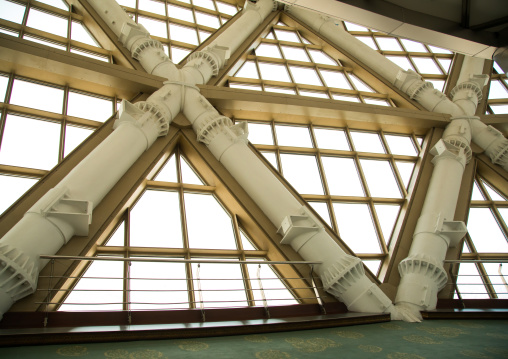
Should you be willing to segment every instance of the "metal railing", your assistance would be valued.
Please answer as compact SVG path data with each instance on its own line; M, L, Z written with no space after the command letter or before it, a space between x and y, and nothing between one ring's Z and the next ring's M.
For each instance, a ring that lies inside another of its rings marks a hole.
M456 297L461 302L463 307L466 307L462 299L497 299L499 298L508 299L508 285L505 276L502 272L503 263L508 263L508 260L502 259L483 260L463 259L457 260L444 260L445 264L451 264L449 270L451 281L450 285L453 287ZM475 267L472 273L464 274L460 274L460 264L483 264L482 268ZM486 270L484 265L497 265L496 273L493 272L493 267L489 268L489 271Z
M50 260L50 275L39 275L39 281L44 280L47 286L36 291L45 294L45 298L34 303L44 306L46 314L45 325L47 324L48 313L62 306L67 309L71 306L89 309L93 307L92 311L115 310L127 311L129 324L132 320L131 312L135 310L167 310L200 309L202 321L206 320L206 309L218 308L257 307L263 306L266 316L270 317L269 306L276 305L298 304L303 302L317 301L323 313L326 313L319 291L323 287L317 287L313 277L314 266L322 262L300 261L230 260L208 259L137 258L64 256L54 255L40 255L41 259ZM97 276L73 276L55 275L55 263L63 261L97 261L124 262L122 276L101 275ZM308 265L310 269L308 277L300 277L284 278L278 275L262 276L263 265L270 267L290 265ZM153 276L131 277L131 266L136 262L168 264L168 272L157 273ZM204 272L206 264L235 265L244 266L240 270L243 274L238 277L217 278ZM171 272L175 263L184 265L183 276L176 278ZM78 285L82 279L96 285L96 287ZM76 302L68 302L72 295L80 300ZM242 272L248 265L250 277ZM89 303L85 300L87 296L92 299ZM111 295L115 300L105 300ZM186 275L191 268L192 276ZM61 284L57 287L52 288L55 283ZM177 300L185 296L188 300ZM258 266L253 272L253 266ZM307 296L297 296L303 293ZM161 295L165 300L161 301Z

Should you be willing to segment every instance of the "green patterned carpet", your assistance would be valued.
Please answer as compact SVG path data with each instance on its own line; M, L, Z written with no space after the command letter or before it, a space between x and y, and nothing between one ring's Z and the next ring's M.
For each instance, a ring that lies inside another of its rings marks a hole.
M428 320L421 323L413 324L401 322L395 322L323 329L241 336L219 337L179 340L140 341L90 344L0 348L0 358L55 358L72 357L129 359L174 358L239 358L243 359L332 358L388 358L392 359L483 358L508 358L508 320Z

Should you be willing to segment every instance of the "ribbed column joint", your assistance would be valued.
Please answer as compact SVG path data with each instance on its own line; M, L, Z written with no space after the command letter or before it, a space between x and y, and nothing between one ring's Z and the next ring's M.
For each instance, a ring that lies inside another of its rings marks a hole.
M431 280L436 286L438 291L442 289L446 285L448 277L442 265L436 261L431 257L424 254L417 254L406 258L399 263L398 268L400 274L402 278L410 274L414 274Z
M0 244L0 289L5 293L12 298L13 302L18 300L34 292L35 290L38 277L38 269L34 262L31 259L31 258L18 249L6 244Z

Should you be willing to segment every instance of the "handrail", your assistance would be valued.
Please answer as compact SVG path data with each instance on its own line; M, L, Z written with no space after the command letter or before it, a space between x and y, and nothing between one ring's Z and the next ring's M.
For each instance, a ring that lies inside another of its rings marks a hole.
M444 263L508 263L508 259L492 259L480 260L464 259L461 259L457 260L444 260Z

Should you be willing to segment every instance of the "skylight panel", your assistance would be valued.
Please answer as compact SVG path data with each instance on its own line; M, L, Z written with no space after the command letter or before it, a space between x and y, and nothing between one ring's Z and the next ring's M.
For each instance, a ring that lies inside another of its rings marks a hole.
M178 182L177 174L176 169L176 155L172 155L168 161L167 161L159 172L154 179L154 180L159 181L170 182L174 182L174 183Z
M444 89L445 82L444 80L426 79L426 81L432 83L434 88L440 91L443 91Z
M363 264L375 275L379 272L379 269L381 264L381 260L374 260L362 259Z
M322 149L328 149L350 151L349 145L347 141L346 136L343 130L328 129L322 128L314 128L313 130L315 135L318 147Z
M162 15L166 15L165 12L164 2L155 1L151 0L138 0L138 8L141 10L147 11L156 14Z
M320 72L327 86L330 87L346 89L351 89L351 85L350 84L347 80L344 74L344 73L336 71L319 69Z
M105 99L71 91L69 93L67 115L78 117L100 122L103 122L112 116L113 112L112 101L109 99Z
M170 35L170 39L194 45L198 45L198 39L196 31L194 28L186 27L170 23L169 26Z
M401 193L397 183L391 166L389 161L376 160L360 159L360 164L363 170L371 196L373 197L394 198L401 198Z
M497 72L499 74L504 74L505 72L499 65L495 60L493 63L493 67L496 73Z
M400 67L404 70L414 70L414 68L408 58L404 56L384 56L388 59Z
M323 52L318 50L308 49L309 52L312 58L312 59L315 63L329 65L337 65L337 63L326 54Z
M1 174L0 175L0 215L16 201L29 189L38 181L35 179L21 177L17 177Z
M63 89L52 87L18 79L15 78L9 103L21 106L57 113L62 113L63 99L64 93Z
M300 89L299 92L300 95L303 96L319 98L322 98L329 99L329 96L324 92L318 91L314 91L304 90Z
M206 31L200 30L198 30L200 39L200 43L203 43L212 33Z
M352 249L354 253L380 253L381 250L375 229L372 220L371 214L367 204L357 203L333 203L333 207L335 214L338 226L340 238L345 241L348 246Z
M452 61L451 59L437 58L438 62L440 63L444 70L446 74L448 74Z
M268 32L266 36L264 38L268 39L275 40L275 39L274 35L272 31L271 31L269 32Z
M323 194L323 189L315 156L309 155L285 154L280 154L281 158L283 174L286 180L301 194Z
M4 102L5 100L5 96L7 89L9 78L6 76L2 76L4 75L0 74L0 102Z
M72 53L78 54L84 56L97 60L105 62L109 62L109 58L108 57L101 54L99 54L87 51L81 50L77 48L71 48L70 51Z
M65 51L67 46L57 43L47 40L42 39L29 35L25 35L27 34L23 35L23 39L28 40L33 42L42 44L50 47L59 49Z
M179 6L173 5L168 3L167 6L168 12L168 16L172 18L176 18L177 19L194 23L194 18L192 12L190 9Z
M313 147L308 127L277 125L275 127L277 138L278 146L310 147Z
M39 120L8 114L7 116L2 139L2 146L0 150L0 163L7 165L38 169L49 170L57 164L60 138L60 125L52 122Z
M385 135L385 138L388 143L389 148L391 153L397 155L418 156L412 140L410 136L392 135Z
M180 63L191 51L187 49L175 47L173 45L171 48L171 60L176 64Z
M181 157L180 165L181 169L182 182L184 183L200 185L204 185L203 181L200 179L196 172L192 167L186 160L184 157Z
M413 62L414 62L418 69L418 72L424 74L442 74L441 70L440 70L436 64L431 58L413 57L412 58Z
M481 277L475 264L473 263L460 263L459 268L458 275L456 283L463 299L477 299L482 298L486 299L489 298L485 287Z
M125 246L125 221L122 221L121 223L107 241L106 245L109 246Z
M352 74L349 74L349 76L354 85L358 91L369 92L375 92L361 80L359 78Z
M403 50L396 39L395 38L383 37L376 36L376 40L381 50L388 51L403 51Z
M505 237L492 213L490 208L470 208L468 220L467 224L468 232L478 253L504 253L508 252L508 244Z
M261 74L262 78L266 80L277 81L287 82L291 82L291 80L285 66L277 64L260 62L259 67Z
M384 99L372 98L364 97L364 99L365 103L374 105L383 106L391 106L391 105L388 101Z
M216 1L216 4L219 12L224 14L233 15L231 16L235 15L238 11L236 7L232 5L225 3L224 3L220 1Z
M197 6L205 8L216 11L214 4L212 0L192 0L192 3L196 6Z
M269 124L255 123L250 122L248 125L249 134L248 137L249 141L254 144L269 145L274 145L273 140L271 127Z
M196 17L196 21L198 24L218 29L221 26L218 17L214 15L207 14L202 12L196 11L195 13Z
M94 46L100 46L98 43L92 36L88 31L83 24L75 21L72 21L71 28L71 39L85 43Z
M483 195L478 186L478 184L475 179L475 181L474 182L471 199L472 200L477 201L475 200L485 201L485 199Z
M490 104L489 106L494 114L508 114L508 105L498 104Z
M116 0L119 5L128 7L132 8L136 8L136 0Z
M242 229L239 230L241 242L242 244L242 248L245 250L257 250L248 236L244 233Z
M482 181L483 185L489 196L493 201L506 201L506 199L502 196L493 188L487 183L484 181Z
M0 0L0 7L3 11L0 11L0 18L6 20L20 24L22 23L26 7L20 4L5 0Z
M508 92L506 88L501 82L501 80L492 80L490 84L490 87L488 97L490 99L504 99L508 98Z
M379 153L385 153L385 152L378 134L377 133L359 132L351 131L351 135L356 151L362 152Z
M411 177L414 169L414 165L416 165L412 162L408 162L396 161L395 164L396 162L397 169L401 177L404 184L405 188L408 188Z
M331 222L330 215L327 204L322 202L307 202L329 226L332 226Z
M275 58L282 58L281 54L277 45L267 44L262 43L256 48L255 52L256 56L268 57Z
M373 37L367 36L357 36L355 37L366 45L375 50L379 50L378 49L372 38Z
M237 249L231 219L222 206L217 201L213 195L202 194L184 193L185 207L189 245L190 248L215 249Z
M274 87L268 86L266 86L264 87L266 92L280 93L285 94L294 95L296 94L295 89L291 88Z
M302 67L294 66L289 66L291 72L293 76L295 82L301 84L306 84L310 85L323 86L323 85L316 72L313 68Z
M231 82L229 84L230 89L231 88L235 88L247 90L251 90L260 91L262 90L261 86L252 84L247 84Z
M357 96L347 95L332 93L332 95L333 99L342 101L355 102L360 102L359 98Z
M263 151L261 153L268 162L277 170L279 170L278 167L276 156L274 152L269 152Z
M430 50L434 53L451 54L453 54L454 53L448 50L437 47L430 45L429 46Z
M278 40L281 41L286 41L300 43L300 40L295 32L286 30L274 29L275 35L276 35Z
M244 64L237 72L234 76L237 77L259 79L259 76L256 65L254 61L246 61Z
M389 241L393 231L394 226L399 214L400 206L396 205L374 204L375 209L383 234L384 240Z
M45 12L38 10L34 8L31 8L28 17L27 22L27 26L43 31L63 37L67 37L67 33L68 19Z
M68 5L62 0L39 0L40 2L45 3L52 6L56 7L63 10L68 10Z
M408 52L428 52L424 45L418 42L406 39L400 39L403 45Z
M144 26L151 36L155 36L165 38L167 39L168 37L167 33L166 22L161 21L146 17L140 16L138 16L138 23ZM174 35L172 30L171 35L171 39L172 37L172 40ZM171 23L170 26L172 25Z
M281 46L281 48L285 58L288 60L302 61L306 62L310 62L310 60L304 49L295 47L285 46Z
M358 172L354 160L351 158L333 157L323 156L321 158L329 189L331 195L364 197L365 196Z
M368 32L369 30L368 28L355 24L345 21L344 22L345 26L348 31L357 31Z
M65 157L84 141L88 136L94 132L93 130L81 127L72 126L67 124L65 132L64 155Z

